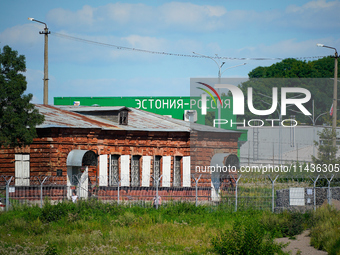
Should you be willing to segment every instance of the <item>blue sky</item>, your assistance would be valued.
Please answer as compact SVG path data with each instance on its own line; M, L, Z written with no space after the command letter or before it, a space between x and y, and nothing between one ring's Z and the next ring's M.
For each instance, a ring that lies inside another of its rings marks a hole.
M323 43L340 49L340 19L338 13L340 9L340 1L317 0L313 1L304 0L268 1L239 0L153 1L84 1L15 0L0 2L0 47L7 45L26 56L28 91L34 95L33 103L43 103L43 36L38 33L43 30L44 25L27 20L28 16L46 22L51 32L49 39L49 103L53 105L53 97L68 96L188 96L190 92L190 78L201 77L217 77L218 67L213 60L205 58L184 57L145 53L71 40L66 38L60 34L108 44L151 51L191 55L195 52L206 55L225 57L223 69L246 63L246 65L229 69L224 72L222 77L246 77L251 70L258 66L268 66L280 60L275 59L288 57L301 58L307 61L314 60L316 56L324 56L334 54L330 49L316 47L316 43ZM257 58L268 58L274 60L254 60Z

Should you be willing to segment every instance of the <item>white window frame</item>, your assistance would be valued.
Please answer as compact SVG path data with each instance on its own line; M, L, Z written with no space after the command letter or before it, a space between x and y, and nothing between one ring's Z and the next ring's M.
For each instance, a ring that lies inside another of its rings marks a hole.
M29 186L30 184L30 155L28 154L15 154L15 185L18 186Z

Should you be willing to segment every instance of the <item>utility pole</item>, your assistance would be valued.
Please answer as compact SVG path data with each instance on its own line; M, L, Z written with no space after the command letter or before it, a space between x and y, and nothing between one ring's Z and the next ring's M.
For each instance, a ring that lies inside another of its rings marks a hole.
M44 31L40 31L39 34L44 34L44 75L43 82L44 80L44 94L43 103L44 105L48 105L48 64L48 34L50 34L50 31L48 31L48 28L46 23L39 21L33 18L27 18L31 21L34 21L45 25Z
M337 117L337 84L338 62L338 53L336 49L336 48L324 45L325 44L317 44L318 47L322 47L329 48L335 50L335 54L334 56L335 60L334 73L333 100L333 105L332 124L332 131L334 132L333 141L333 147L337 146L336 145L336 140L337 134L336 136Z

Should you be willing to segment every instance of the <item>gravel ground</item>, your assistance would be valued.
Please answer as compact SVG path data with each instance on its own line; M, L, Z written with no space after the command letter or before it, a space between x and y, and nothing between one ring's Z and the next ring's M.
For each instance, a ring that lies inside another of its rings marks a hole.
M282 250L286 252L291 252L292 255L298 254L305 255L327 255L328 253L324 251L318 250L311 246L310 243L309 230L305 230L302 234L296 236L296 240L292 240L287 238L279 238L275 240L279 243L285 243L283 244L290 243L287 247ZM300 253L297 252L300 251Z

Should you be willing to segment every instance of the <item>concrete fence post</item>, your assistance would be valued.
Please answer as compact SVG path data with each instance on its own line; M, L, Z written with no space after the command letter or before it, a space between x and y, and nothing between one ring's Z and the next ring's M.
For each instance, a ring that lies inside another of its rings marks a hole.
M80 179L77 175L76 177L78 181L78 200L82 199L81 198L81 176Z
M2 176L6 183L6 211L10 210L9 209L9 186L13 177L13 176L8 179L10 180L5 180L7 179L3 176Z
M279 176L279 175L276 176L274 180L272 180L272 179L269 174L268 177L270 180L272 184L272 212L274 212L275 206L275 186L274 188L275 182Z
M237 212L238 206L238 183L242 176L242 173L236 180L235 177L232 175L231 175L236 185L235 190L235 212Z
M38 177L35 178L39 181L40 185L40 208L42 208L43 204L43 185L47 178L47 175L42 182L41 179Z
M328 203L330 206L332 203L332 198L330 185L332 180L334 176L333 174L329 180L326 176L326 178L328 182L328 189L327 193Z
M117 203L119 206L120 202L120 188L121 180L120 180L116 177L114 177L115 180L117 184Z
M313 199L314 211L316 211L316 183L320 176L319 174L315 180L311 177L310 177L313 182Z
M200 179L202 174L200 174L198 178L195 178L193 175L192 178L194 179L195 183L195 205L197 208L198 204L198 182Z
M151 177L155 180L156 180L156 201L155 199L156 206L156 210L158 210L159 201L159 197L158 193L159 183L162 177L162 174L158 179L152 175Z

